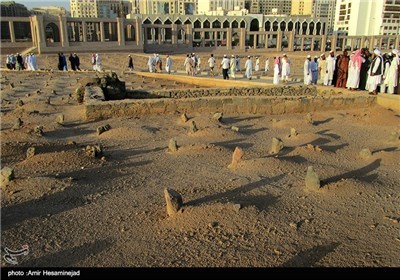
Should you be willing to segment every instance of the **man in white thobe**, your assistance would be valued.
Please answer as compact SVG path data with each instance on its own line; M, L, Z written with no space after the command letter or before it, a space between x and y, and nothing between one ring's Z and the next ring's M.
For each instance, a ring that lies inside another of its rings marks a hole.
M260 62L259 57L256 57L255 67L255 71L258 72L260 69Z
M393 58L390 65L385 81L385 83L388 87L387 92L388 94L392 94L394 93L394 89L398 86L398 76L399 74L398 69L400 62L399 55L399 51L395 48L392 52Z
M288 80L290 73L290 63L288 58L286 54L284 54L282 60L282 72L281 70L282 80L285 84L286 82L287 84Z
M351 56L349 64L348 77L346 86L351 90L358 89L359 85L360 78L361 64L365 62L365 58L363 58L361 53L361 49L359 49Z
M305 60L303 69L304 75L304 84L307 85L311 84L311 57L312 56L308 55L306 60Z
M384 68L383 59L380 50L376 49L375 49L372 57L373 59L370 67L368 71L368 76L366 88L372 96L377 94L377 86L382 82L383 66Z
M327 68L326 66L327 72L327 78L328 82L324 85L332 85L332 82L335 68L336 60L334 55L334 51L331 51L330 54L326 60L327 60L326 65L327 63Z
M245 64L245 68L246 70L245 74L248 79L250 80L252 79L252 75L253 63L250 56L248 56L248 58Z
M171 72L172 65L172 61L169 55L167 55L166 58L166 70L169 75Z
M236 62L235 57L236 56L232 55L230 61L230 77L231 77L235 79L236 66Z

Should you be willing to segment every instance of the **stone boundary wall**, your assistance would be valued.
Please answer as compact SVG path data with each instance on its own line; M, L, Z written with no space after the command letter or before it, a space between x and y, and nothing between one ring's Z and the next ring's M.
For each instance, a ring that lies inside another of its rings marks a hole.
M164 90L152 91L151 94L166 98L172 98L176 99L189 98L217 97L230 96L288 96L315 96L319 93L316 87L299 86L294 87L292 86L284 86L282 87L275 87L265 88L267 87L259 88L260 87L254 88L209 88L187 89L178 89Z
M385 94L379 93L377 97L377 104L385 108L390 109L397 112L400 112L400 95L396 94Z
M92 100L85 104L85 112L87 120L95 120L127 116L137 116L153 114L196 113L209 113L222 112L226 114L256 114L269 115L293 113L302 113L332 110L341 110L370 107L376 104L376 97L363 94L329 94L325 96L308 96L286 97L256 96L245 96L213 97L196 98L174 99L169 98L138 100L131 99L118 101L109 101L105 102Z

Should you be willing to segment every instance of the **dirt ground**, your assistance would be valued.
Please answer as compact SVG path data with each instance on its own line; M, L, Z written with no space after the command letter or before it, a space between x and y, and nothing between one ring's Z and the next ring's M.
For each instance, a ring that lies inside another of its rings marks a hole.
M399 174L400 142L390 140L390 133L400 131L400 114L377 106L358 110L313 113L314 125L308 124L303 114L271 116L245 115L224 116L221 123L213 120L211 113L188 115L196 122L199 132L188 134L189 122L183 124L179 114L120 118L91 122L84 120L84 108L69 97L76 85L76 75L64 73L50 74L27 74L2 72L1 113L1 165L14 168L16 179L1 190L1 230L2 248L18 249L26 243L29 247L29 255L18 257L19 266L62 266L114 267L137 266L210 267L341 266L400 266L400 193ZM173 188L182 195L184 202L183 212L167 218L163 193L163 188ZM305 191L305 178L307 166L313 166L322 181L322 188L316 192ZM97 143L103 146L105 159L91 158L85 154L84 147ZM234 169L228 168L235 146L244 149L244 160ZM278 155L270 155L272 137L281 138L286 146ZM176 138L179 148L175 154L167 151L168 141ZM98 136L95 128L108 123L112 129ZM359 153L364 147L373 151L370 158L360 158ZM31 131L38 125L44 126L44 136L37 136ZM27 160L26 152L29 147L36 147L36 155ZM18 117L25 123L19 130L11 130ZM56 117L62 113L65 117L64 125L56 124ZM296 128L300 135L288 138L291 128ZM24 106L15 108L16 97L23 99ZM239 133L231 130L231 126L240 127ZM2 266L11 267L2 257ZM50 104L45 104L46 97L50 97Z

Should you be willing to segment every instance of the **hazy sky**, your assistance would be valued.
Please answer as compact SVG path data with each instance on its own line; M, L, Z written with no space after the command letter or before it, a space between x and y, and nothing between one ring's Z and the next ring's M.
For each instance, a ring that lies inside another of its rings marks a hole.
M64 7L68 10L70 9L69 0L42 0L38 1L34 0L14 0L15 2L23 4L29 9L36 7L49 6L57 6Z

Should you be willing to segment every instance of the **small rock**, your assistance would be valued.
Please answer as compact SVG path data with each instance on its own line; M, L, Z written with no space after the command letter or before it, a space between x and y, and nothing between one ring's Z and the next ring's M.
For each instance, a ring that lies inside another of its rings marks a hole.
M32 94L29 93L25 94L25 97L30 97L31 95Z
M318 174L314 171L313 166L309 166L307 170L307 174L305 179L306 189L310 191L318 191L320 187L320 180Z
M296 129L295 128L291 128L289 137L294 137L298 135L298 133Z
M270 121L272 121L273 124L274 122L274 124L280 121L274 118Z
M38 136L43 136L43 126L36 126L34 130L34 133Z
M195 122L193 121L191 121L189 129L189 133L194 133L198 131L198 129Z
M274 137L273 139L272 137L271 153L273 154L277 154L284 148L284 144L282 140L279 139Z
M181 209L183 205L183 201L182 197L179 193L172 189L169 189L165 188L164 191L164 195L166 202L166 207L167 213L169 216L173 216L174 215Z
M35 157L36 151L35 147L31 147L27 149L27 151L26 155L27 159L32 158L34 155Z
M46 97L45 103L50 105L50 103L51 105L50 100L51 102L50 97Z
M170 139L169 143L168 148L170 152L177 152L178 150L178 148L177 141L173 139Z
M218 223L217 222L213 222L207 225L211 228L214 228L218 226Z
M76 142L74 141L68 141L67 144L70 145L76 145Z
M9 85L12 90L15 86L14 85L14 84L15 83L10 83Z
M307 144L307 148L311 150L314 150L316 148L311 144Z
M41 94L41 90L40 89L35 92L40 95Z
M243 155L244 157L244 152L240 147L236 147L233 153L232 157L232 161L230 165L227 167L232 168L236 168L238 163L241 161L242 161Z
M234 204L233 207L236 212L240 212L238 211L242 208L241 204Z
M319 146L315 146L315 151L320 152L322 152L322 150Z
M19 118L17 118L13 127L11 128L14 130L20 129L22 127L23 123L23 121Z
M223 113L215 113L212 118L212 119L217 121L221 121L223 116Z
M306 116L306 121L310 124L314 124L314 123L311 113L308 113Z
M186 123L189 119L185 113L184 112L181 116L181 118L182 122Z
M57 116L56 121L58 124L63 125L64 123L64 116L65 115L61 114Z
M5 168L1 169L0 175L1 179L1 186L4 187L8 185L13 179L15 179L14 171L13 169L8 167L3 167Z
M236 126L232 126L231 129L232 130L236 132L239 132L240 128Z
M57 94L56 90L52 90L52 94L57 95Z
M100 135L105 132L111 129L111 126L108 124L106 124L106 125L98 127L97 130L97 134Z
M359 154L360 158L365 159L367 159L371 157L372 156L372 152L369 150L371 149L365 148L363 149L359 152Z
M90 146L90 145L86 147L86 154L90 157L94 158L98 157L102 157L103 155L103 150L101 145L100 144L96 144L92 146Z
M289 226L297 229L297 224L292 222L289 224Z
M25 104L24 103L19 97L16 102L16 107L21 107Z

